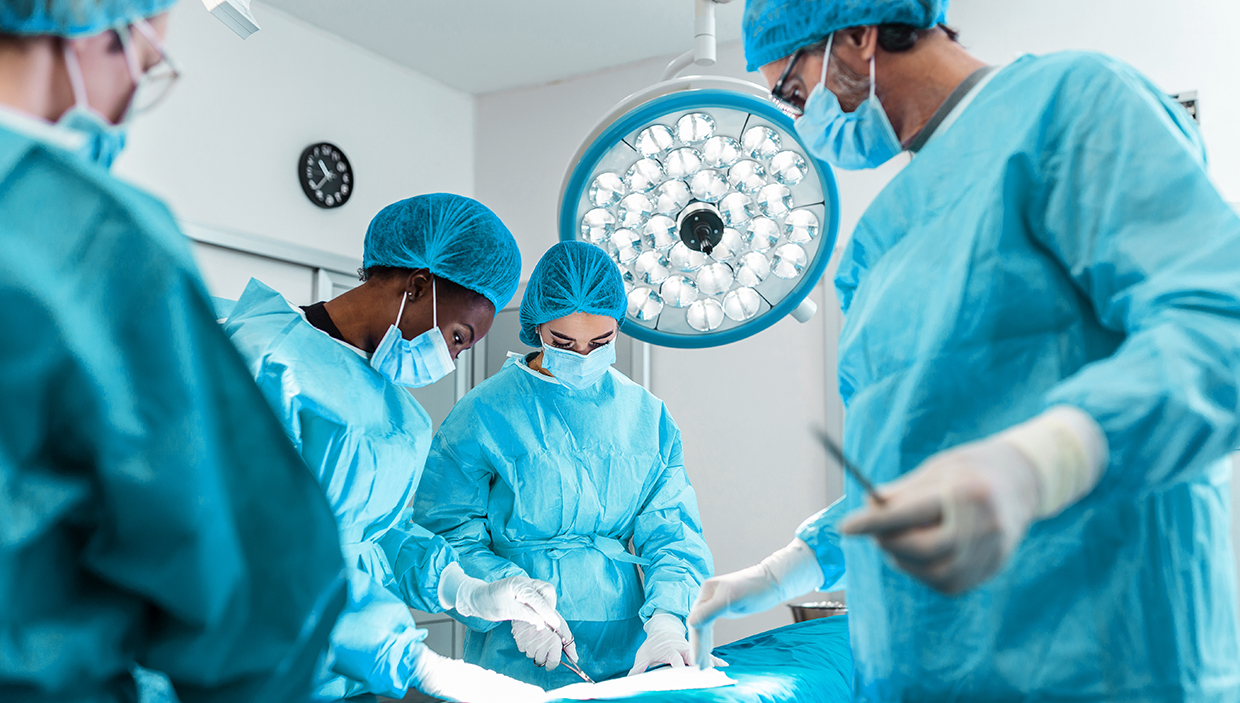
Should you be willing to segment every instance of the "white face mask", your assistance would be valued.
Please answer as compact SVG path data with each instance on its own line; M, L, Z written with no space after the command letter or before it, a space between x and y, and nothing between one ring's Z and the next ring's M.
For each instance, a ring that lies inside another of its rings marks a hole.
M370 365L394 383L405 387L418 388L433 384L456 369L446 341L437 324L437 298L434 279L432 279L433 323L430 329L411 340L405 340L398 327L408 295L403 294L396 322L387 331L371 358Z

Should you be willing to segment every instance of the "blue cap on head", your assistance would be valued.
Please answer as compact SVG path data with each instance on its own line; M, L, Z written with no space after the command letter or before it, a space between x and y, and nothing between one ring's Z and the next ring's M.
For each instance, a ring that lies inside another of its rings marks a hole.
M743 39L748 71L755 71L761 66L790 55L800 48L818 42L837 30L853 27L883 24L906 24L925 29L946 21L949 0L747 0L743 21Z
M615 263L598 247L578 241L565 241L554 246L545 253L534 270L527 285L520 310L521 341L535 348L542 344L537 327L542 324L578 312L600 315L622 320L627 310L627 299L621 274Z
M382 266L412 269L426 268L433 274L481 294L493 303L497 312L503 309L513 297L520 281L521 261L518 246L510 231L491 210L477 201L463 196L442 193L417 196L389 205L373 218L365 236L363 267Z
M137 21L163 13L176 4L177 0L25 0L9 1L0 2L0 33L15 35L52 35L72 38L93 36L107 30L131 24Z

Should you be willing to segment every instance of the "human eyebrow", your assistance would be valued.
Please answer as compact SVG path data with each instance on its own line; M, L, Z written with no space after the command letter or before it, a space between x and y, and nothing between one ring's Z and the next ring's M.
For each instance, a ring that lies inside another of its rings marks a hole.
M549 330L551 335L563 341L572 342L577 342L574 338L568 336L560 333L553 330Z
M469 330L470 334L469 341L471 345L476 338L476 333L473 326L467 323L464 323L464 326Z
M591 340L593 342L601 341L616 334L616 330L612 330Z

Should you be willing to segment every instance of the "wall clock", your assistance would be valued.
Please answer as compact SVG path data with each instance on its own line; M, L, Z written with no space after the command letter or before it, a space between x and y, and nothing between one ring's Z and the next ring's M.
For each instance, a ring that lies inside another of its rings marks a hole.
M310 145L302 152L298 165L298 177L304 193L310 201L321 208L328 209L339 207L348 201L355 187L354 176L350 163L344 153L337 146L324 142Z

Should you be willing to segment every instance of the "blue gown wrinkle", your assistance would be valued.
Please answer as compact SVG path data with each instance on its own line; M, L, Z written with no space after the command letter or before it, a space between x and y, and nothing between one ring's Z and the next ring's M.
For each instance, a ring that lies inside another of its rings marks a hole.
M267 402L273 406L334 511L349 575L349 603L332 633L332 665L320 671L317 699L330 700L367 693L400 697L409 689L417 659L425 650L426 631L416 628L408 606L431 612L442 611L437 594L439 575L457 557L444 540L407 522L409 502L421 476L431 436L430 418L408 392L374 371L364 357L313 326L278 293L252 279L223 327L247 362Z
M835 280L847 317L840 341L839 374L848 410L844 446L874 482L894 480L940 450L991 435L1061 403L1081 408L1099 422L1110 446L1110 462L1096 490L1058 516L1035 524L1005 569L981 587L955 598L941 596L888 565L872 540L842 539L851 589L849 596L858 701L1057 699L1088 701L1223 701L1240 689L1236 577L1230 539L1229 467L1219 462L1236 444L1240 349L1240 221L1208 180L1199 132L1182 108L1125 64L1093 53L1025 57L999 71L948 131L935 137L876 199L860 221ZM827 563L835 557L824 541L836 539L825 512L800 531ZM845 506L860 507L864 493L849 480Z
M0 420L0 678L0 700L12 702L73 699L103 701L130 699L149 678L158 678L187 703L249 699L301 701L345 596L335 526L326 504L216 321L185 239L162 203L63 150L0 126L0 327L0 385L5 391Z
M684 472L679 431L663 403L613 368L593 387L576 391L532 373L522 359L510 359L498 373L468 393L444 421L432 444L424 479L415 496L414 521L443 536L457 550L466 573L488 581L519 574L553 583L558 593L557 608L572 627L584 668L595 680L626 674L645 635L641 625L657 608L685 618L703 581L713 573L712 557L702 535L695 495ZM517 650L508 625L461 618L471 628L466 637L466 659L544 688L571 683L575 675L561 669L546 673ZM637 569L641 561L645 579L644 589Z

